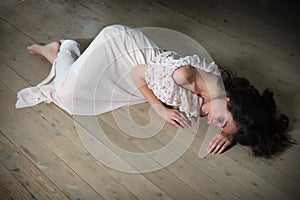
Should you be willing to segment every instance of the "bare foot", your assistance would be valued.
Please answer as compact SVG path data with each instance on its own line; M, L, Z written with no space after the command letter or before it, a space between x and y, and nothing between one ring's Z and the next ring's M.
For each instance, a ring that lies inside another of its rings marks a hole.
M33 45L27 47L28 50L31 54L36 55L40 55L44 57L52 64L56 58L59 51L60 45L60 43L58 42L52 42L46 45L33 44Z

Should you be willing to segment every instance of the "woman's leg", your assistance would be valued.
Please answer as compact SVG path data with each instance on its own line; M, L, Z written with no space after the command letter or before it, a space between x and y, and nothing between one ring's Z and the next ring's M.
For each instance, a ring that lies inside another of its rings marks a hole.
M65 104L70 103L72 99L72 95L74 85L76 80L72 75L69 75L73 63L77 60L80 55L79 45L76 41L72 40L62 40L59 42L52 42L46 45L33 44L27 48L30 52L30 53L42 56L46 58L52 64L52 68L47 78L37 86L43 87L43 85L48 85L52 80L54 84L55 92L61 101L64 101Z
M57 56L59 51L60 45L60 43L58 42L52 42L46 45L33 44L33 45L27 47L28 50L31 54L38 55L45 57L52 65Z
M56 73L55 78L54 84L56 93L59 100L62 106L71 113L72 113L72 103L74 91L74 89L76 82L77 78L76 73L74 74L73 70L76 65L73 65L75 61L79 58L80 54L79 44L76 41L72 40L63 40L65 41L61 41L61 46L53 65L54 65Z
M61 80L66 74L66 70L70 69L71 65L79 58L80 54L79 44L76 41L72 40L61 40L61 45L55 61L56 71L56 79Z
M60 50L60 46L63 41L62 39L60 42L52 42L46 45L33 44L33 45L27 47L28 51L32 54L35 55L39 55L46 58L52 65L54 61L57 57ZM74 39L80 44L79 50L80 48L80 52L84 52L86 48L87 48L94 38L82 38L78 39Z
M33 44L33 45L27 47L28 51L32 54L37 55L39 55L46 58L53 66L54 63L56 70L55 68L57 79L61 79L61 76L63 76L65 72L76 60L80 55L80 52L79 45L76 41L72 40L62 40L59 42L52 42L46 45Z

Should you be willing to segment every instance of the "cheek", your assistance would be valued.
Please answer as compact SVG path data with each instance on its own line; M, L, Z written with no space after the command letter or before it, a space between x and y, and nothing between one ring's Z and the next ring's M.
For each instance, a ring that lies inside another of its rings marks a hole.
M232 116L232 114L231 113L227 111L226 113L228 118L228 120L227 124L223 129L224 132L228 134L236 134L239 128L234 122Z
M227 126L222 129L222 133L223 132L230 135L235 134L235 132L230 128L231 127L227 125Z
M202 106L202 110L205 111L211 112L210 111L210 106L211 108L210 104L212 103L208 102L206 103Z

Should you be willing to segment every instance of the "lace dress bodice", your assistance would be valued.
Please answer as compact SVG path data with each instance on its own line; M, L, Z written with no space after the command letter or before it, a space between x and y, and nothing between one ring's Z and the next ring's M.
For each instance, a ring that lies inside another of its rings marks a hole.
M173 78L173 74L175 70L183 66L189 65L209 73L219 75L218 66L213 62L206 64L205 59L201 60L198 55L188 56L184 57L172 51L167 51L160 54L153 60L149 64L147 69L145 73L145 79L148 86L153 92L156 97L164 103L170 106L177 108L182 112L186 114L187 118L190 120L199 116L202 103L203 99L193 92L178 85Z

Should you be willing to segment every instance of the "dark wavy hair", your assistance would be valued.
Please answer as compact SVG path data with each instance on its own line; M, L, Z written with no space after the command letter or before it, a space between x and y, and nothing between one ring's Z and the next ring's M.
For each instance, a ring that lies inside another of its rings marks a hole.
M230 99L227 107L229 112L231 112L233 119L238 127L240 127L237 133L233 135L234 141L242 145L249 146L252 150L255 156L259 156L269 158L282 152L289 146L295 143L286 132L289 122L289 118L283 114L279 114L273 96L273 92L269 89L264 90L262 94L250 84L246 78L234 77L231 71L221 67L220 70L227 95Z

